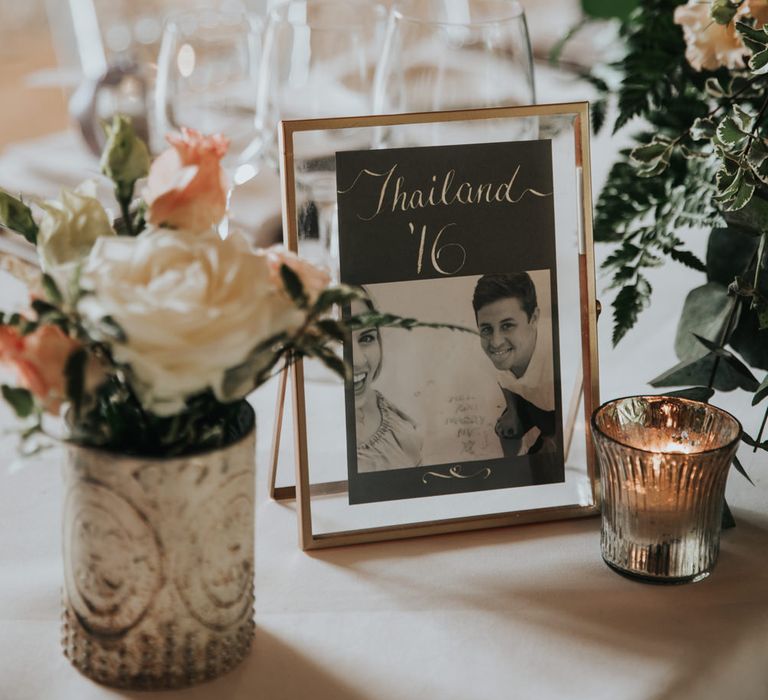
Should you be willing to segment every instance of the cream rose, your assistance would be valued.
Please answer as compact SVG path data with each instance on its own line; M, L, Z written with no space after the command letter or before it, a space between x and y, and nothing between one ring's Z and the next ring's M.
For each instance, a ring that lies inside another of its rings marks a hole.
M51 273L64 266L76 263L87 256L96 240L101 237L114 237L115 234L111 226L109 216L96 197L96 184L89 181L83 183L75 190L62 190L60 200L50 200L40 204L43 213L40 219L37 241L37 249L44 271Z
M243 369L256 370L251 352L258 344L280 332L297 330L304 317L274 280L266 253L252 251L244 238L235 232L223 241L214 232L192 235L186 230L155 229L134 238L100 238L88 258L82 276L82 287L93 292L81 299L80 310L87 322L96 330L102 317L111 317L125 333L125 339L110 342L115 360L130 367L136 381L135 388L144 407L158 415L172 415L183 410L186 398L210 388L221 401L233 401L254 389L253 374L243 378ZM237 382L231 379L233 368L239 368Z

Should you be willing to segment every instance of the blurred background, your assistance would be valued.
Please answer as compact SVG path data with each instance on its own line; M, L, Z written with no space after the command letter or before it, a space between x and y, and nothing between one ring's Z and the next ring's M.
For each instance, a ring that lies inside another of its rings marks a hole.
M0 23L4 35L0 45L0 92L3 108L0 112L0 151L9 144L67 129L71 122L68 112L68 101L79 84L85 79L99 77L108 65L133 63L148 67L148 81L152 82L165 18L178 10L245 8L252 16L263 17L272 1L260 0L99 0L0 0ZM526 0L523 4L526 10L534 56L544 62L550 50L565 33L579 22L583 12L581 0ZM577 35L567 46L562 58L569 64L590 65L607 42L593 28L582 37ZM130 85L123 85L121 99L130 101Z

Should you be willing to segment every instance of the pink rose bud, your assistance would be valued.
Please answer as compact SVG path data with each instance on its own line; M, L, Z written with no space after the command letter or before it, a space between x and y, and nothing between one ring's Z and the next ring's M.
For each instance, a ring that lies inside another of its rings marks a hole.
M220 162L228 150L229 140L220 135L204 136L195 130L183 128L181 136L169 135L168 140L172 147L161 154L152 164L143 196L149 208L148 219L154 225L194 231L208 230L222 219L226 211L228 185Z

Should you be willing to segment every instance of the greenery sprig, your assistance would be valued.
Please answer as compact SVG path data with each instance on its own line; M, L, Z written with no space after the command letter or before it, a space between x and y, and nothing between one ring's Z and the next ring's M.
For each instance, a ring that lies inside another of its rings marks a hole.
M752 393L754 406L768 398L768 374L760 382L754 373L768 370L768 275L765 270L768 239L768 26L759 26L741 10L742 1L720 0L706 4L713 24L730 25L744 46L744 67L695 70L688 61L682 28L675 23L674 14L681 0L640 0L635 10L621 21L620 33L627 49L622 59L609 67L618 78L614 132L630 124L644 124L633 137L634 145L619 154L596 204L595 238L615 248L602 265L617 292L613 302L613 341L616 345L634 325L653 295L646 271L670 259L706 274L703 284L688 292L674 341L679 363L651 380L656 387L688 386L678 393L709 401L714 391L744 390ZM683 246L687 229L710 229L705 260L700 260ZM590 80L599 92L600 113L612 92L604 72ZM756 439L744 433L743 440L755 449L768 449L763 437L768 417L767 409ZM592 127L599 130L601 119L596 119ZM746 475L737 459L734 467Z

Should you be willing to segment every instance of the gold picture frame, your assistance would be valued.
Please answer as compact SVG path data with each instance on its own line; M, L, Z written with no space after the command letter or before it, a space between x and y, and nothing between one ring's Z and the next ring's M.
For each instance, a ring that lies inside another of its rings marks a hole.
M425 113L282 121L279 132L283 202L284 241L289 249L302 255L299 237L300 194L297 189L297 170L308 144L324 134L342 135L341 144L351 134L371 134L373 143L384 134L402 133L409 147L520 142L524 141L549 142L552 150L553 193L557 266L550 271L560 285L561 268L568 270L568 278L552 302L557 307L561 323L553 333L560 346L569 350L562 357L563 366L558 418L562 427L563 482L551 484L464 493L448 498L458 502L455 512L434 505L441 497L358 505L343 504L349 486L340 464L334 473L313 472L313 462L335 462L324 453L322 461L313 451L315 445L309 434L319 414L337 414L340 409L312 412L308 407L308 387L305 364L299 360L281 375L279 381L269 483L271 496L279 501L296 497L300 547L305 550L595 515L600 511L597 465L589 433L589 415L599 402L596 324L599 305L596 299L592 225L588 103L571 103ZM287 391L289 383L292 408L295 484L278 485L278 457L291 449L283 444ZM467 127L472 132L465 141L456 141L455 127ZM421 520L416 506L420 500L430 504ZM515 506L505 510L500 504L504 492ZM524 123L528 136L520 139L518 132ZM453 130L446 144L441 141L448 130ZM339 447L339 462L347 454ZM545 492L553 494L549 504ZM562 369L555 363L559 377Z

